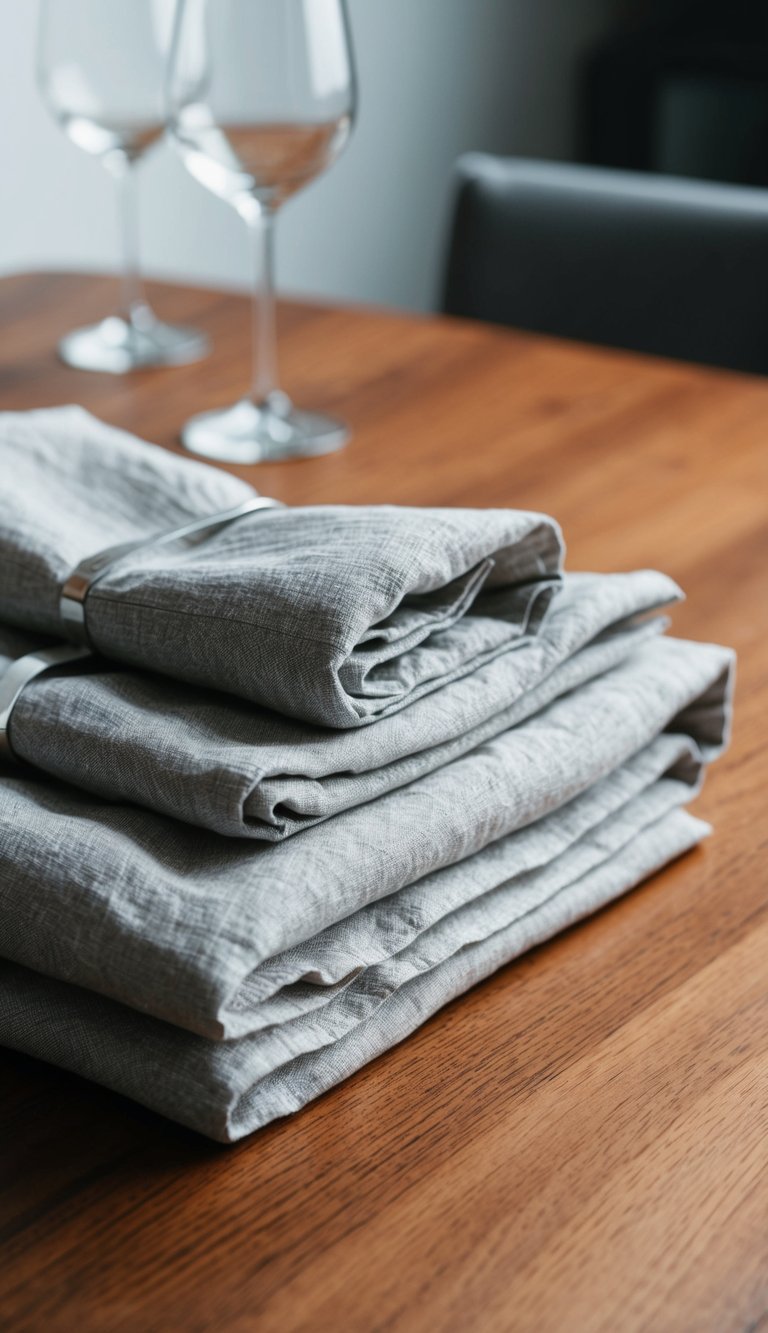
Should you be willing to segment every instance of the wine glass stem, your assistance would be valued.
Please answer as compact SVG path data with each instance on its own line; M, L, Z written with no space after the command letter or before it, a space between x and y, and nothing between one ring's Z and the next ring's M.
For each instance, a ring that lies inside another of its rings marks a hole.
M121 286L121 316L129 325L133 325L147 307L140 275L139 260L138 220L135 173L130 159L125 155L115 171L117 185L123 262Z
M253 328L253 373L251 397L256 406L264 404L277 389L277 355L274 268L274 211L261 206L248 217L254 256L254 280L252 310Z

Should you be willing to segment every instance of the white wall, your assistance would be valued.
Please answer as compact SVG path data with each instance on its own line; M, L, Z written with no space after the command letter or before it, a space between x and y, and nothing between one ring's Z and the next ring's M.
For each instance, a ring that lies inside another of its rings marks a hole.
M279 223L279 275L282 286L293 291L422 308L433 305L442 246L449 173L454 158L467 148L567 158L572 149L575 68L578 55L605 26L611 0L349 0L360 74L361 108L357 130L347 154L326 177L289 204ZM3 204L0 222L0 267L5 271L34 267L115 268L117 242L111 182L99 164L72 146L50 120L35 91L33 72L38 0L0 0L0 178ZM142 233L145 269L153 273L223 285L248 283L250 266L242 224L230 209L191 180L165 144L141 167Z

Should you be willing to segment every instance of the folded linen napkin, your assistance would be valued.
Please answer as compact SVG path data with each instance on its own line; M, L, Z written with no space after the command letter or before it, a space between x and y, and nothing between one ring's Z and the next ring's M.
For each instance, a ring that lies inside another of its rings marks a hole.
M17 758L100 796L137 803L223 834L276 841L425 775L537 712L555 698L608 670L665 623L660 619L640 620L681 595L673 581L651 570L625 575L567 575L539 635L513 653L506 653L366 729L331 730L288 719L251 703L175 683L157 675L80 662L29 681L13 707L9 731ZM0 689L9 664L41 646L22 632L0 629Z
M520 954L594 912L700 841L709 827L676 808L673 789L663 795L654 794L656 810L669 809L649 825L646 812L626 808L603 825L592 844L598 854L589 857L587 843L570 847L552 863L502 884L486 934L470 931L462 945L462 929L452 922L454 938L436 951L441 960L424 970L414 970L400 957L389 963L389 990L379 999L375 981L361 997L347 991L334 998L322 1013L326 1022L311 1013L292 1026L295 1039L280 1047L280 1026L224 1043L207 1040L66 982L45 977L12 963L0 961L0 1043L93 1079L223 1143L233 1141L283 1115L292 1113L409 1035L441 1007Z
M690 737L671 734L659 736L630 760L555 812L488 845L468 860L445 867L364 908L291 949L274 956L253 971L237 995L239 1013L247 1016L247 1031L259 1031L328 1005L343 989L351 990L341 1014L363 996L373 994L380 999L394 989L389 963L396 956L398 984L403 982L402 966L407 963L407 977L435 966L455 949L480 940L505 924L509 884L519 905L524 882L552 888L566 851L575 852L566 864L584 874L620 844L697 794L702 780L702 754Z
M91 643L105 656L239 696L321 725L354 727L392 713L431 690L516 647L537 631L559 579L563 543L558 526L546 516L520 511L327 506L290 509L280 506L246 514L206 536L133 551L105 570L86 597L86 624ZM194 519L229 511L256 496L250 486L218 469L175 456L101 423L78 407L0 414L0 466L5 481L0 499L0 621L33 632L66 637L59 597L79 562L112 546L153 537Z
M623 764L670 726L693 737L707 758L719 750L727 728L732 655L722 648L661 638L649 641L613 670L550 704L534 717L408 785L275 846L228 840L131 807L106 804L46 780L5 779L0 806L0 956L85 987L211 1038L246 1034L254 1024L248 986L263 964L367 906L442 868L463 860L501 837L544 818Z

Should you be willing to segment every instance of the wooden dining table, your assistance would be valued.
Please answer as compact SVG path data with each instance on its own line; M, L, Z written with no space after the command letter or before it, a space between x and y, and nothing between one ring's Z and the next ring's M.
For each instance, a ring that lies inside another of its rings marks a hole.
M435 1016L414 1035L300 1112L231 1147L218 1146L95 1085L17 1054L0 1051L0 1328L7 1331L274 1333L472 1332L739 1333L768 1329L768 464L768 380L474 324L381 310L285 302L279 316L283 384L299 403L343 415L354 433L345 451L312 460L234 469L264 492L292 504L333 502L525 507L551 512L563 523L571 569L611 571L658 566L679 581L689 597L673 614L675 633L734 646L739 657L733 741L693 808L715 828L706 843L611 907L514 963ZM200 365L113 376L70 371L57 360L56 340L73 325L100 318L114 298L109 278L29 273L0 281L0 408L17 410L76 401L110 422L174 450L187 415L233 401L247 386L250 360L247 301L238 294L153 284L151 298L163 318L196 324L211 334L213 354Z

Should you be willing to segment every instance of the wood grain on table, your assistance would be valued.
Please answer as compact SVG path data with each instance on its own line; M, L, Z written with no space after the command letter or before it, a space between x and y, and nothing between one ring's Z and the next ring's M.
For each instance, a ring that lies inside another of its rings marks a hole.
M235 469L265 492L292 503L335 501L529 507L553 512L564 525L571 569L663 568L684 586L690 599L673 614L677 633L733 645L740 652L733 748L715 767L695 810L716 825L714 838L617 904L509 967L440 1013L410 1039L298 1114L231 1148L219 1148L101 1089L31 1060L0 1052L0 1327L11 1330L242 1331L556 1331L739 1333L768 1327L768 737L768 381L455 322L372 311L285 304L280 313L283 382L299 403L346 416L355 434L346 452L313 461ZM28 275L0 282L0 408L15 410L76 400L108 420L172 448L187 414L233 401L247 386L250 359L247 302L240 296L157 285L151 295L162 317L199 323L215 340L214 356L199 366L116 377L75 372L57 362L54 343L63 332L109 311L113 284L77 275Z

